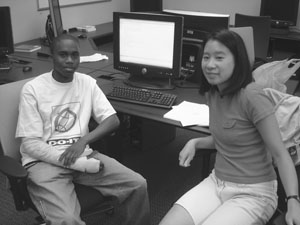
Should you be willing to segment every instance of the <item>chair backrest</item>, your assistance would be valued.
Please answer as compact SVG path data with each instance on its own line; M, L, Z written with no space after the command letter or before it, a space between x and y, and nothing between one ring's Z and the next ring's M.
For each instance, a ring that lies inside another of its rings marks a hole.
M254 45L253 28L250 26L246 27L232 27L229 29L235 32L240 35L243 40L245 44L245 45L248 55L251 67L252 66L254 65L255 57L254 50Z
M271 28L271 17L269 16L253 16L236 13L235 16L235 27L237 27L252 26L253 28L254 39L255 57L264 60L268 59L267 58L269 45L269 41Z
M18 109L20 94L23 85L31 79L27 79L19 81L6 84L0 85L0 142L3 152L0 153L11 157L17 160L20 160L20 140L15 138L16 127L17 123L18 115Z

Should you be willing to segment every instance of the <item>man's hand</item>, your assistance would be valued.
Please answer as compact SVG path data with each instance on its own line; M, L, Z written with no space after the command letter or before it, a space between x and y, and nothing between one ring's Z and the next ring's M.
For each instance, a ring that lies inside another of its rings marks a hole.
M99 170L103 169L104 167L103 161L102 163L100 156L99 158L99 152L94 150L91 154L87 155L87 159L94 158L94 159L98 159L100 162Z
M86 142L83 140L85 139L80 138L79 140L64 151L61 155L59 159L59 161L63 162L63 165L66 167L68 167L74 163L77 159L84 151L86 147Z

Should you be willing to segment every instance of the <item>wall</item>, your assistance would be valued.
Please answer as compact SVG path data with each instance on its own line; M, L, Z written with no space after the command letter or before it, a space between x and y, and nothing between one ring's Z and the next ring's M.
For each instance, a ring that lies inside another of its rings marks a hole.
M261 0L188 0L184 1L180 0L163 0L163 8L168 9L175 9L190 10L206 12L214 13L229 14L230 16L230 24L234 24L234 15L238 12L243 14L254 15L259 15L260 7Z
M173 9L190 10L208 12L214 13L229 14L230 16L230 24L233 25L234 23L234 19L235 13L239 13L251 15L260 15L260 8L261 0L184 0L186 1L180 0L163 0L163 9ZM300 8L298 14L297 27L296 25L295 29L300 30Z
M37 11L37 0L0 0L0 6L10 6L11 11L13 31L14 39L14 43L17 43L41 37L45 36L45 23L50 10L41 11ZM129 11L129 0L111 0L113 1L89 4L69 7L65 7L61 9L63 24L64 28L67 29L75 26L84 25L94 25L108 22L112 21L112 11Z
M0 0L0 6L10 6L11 10L14 38L14 42L17 43L44 36L45 34L45 22L49 11L37 11L37 0ZM65 29L80 25L94 25L112 21L112 11L129 11L130 7L130 0L111 0L113 1L62 8L62 14L63 24ZM192 10L216 13L230 14L230 24L234 24L234 16L236 12L252 15L259 15L261 0L163 0L163 8L170 9ZM298 15L298 20L296 28L300 30L300 15Z

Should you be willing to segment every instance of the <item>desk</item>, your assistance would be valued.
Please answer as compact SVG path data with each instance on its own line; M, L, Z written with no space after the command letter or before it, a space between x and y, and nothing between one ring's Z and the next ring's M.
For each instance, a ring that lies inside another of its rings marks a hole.
M82 39L78 38L80 46L80 52L81 56L86 56L91 55L97 52L108 56L109 60L105 60L97 63L84 63L80 64L80 68L86 68L96 70L100 69L107 66L112 65L113 61L113 55L111 52L99 51L98 47L101 43L105 44L109 41L112 41L112 23L106 23L96 26L96 31L86 33L87 37ZM35 39L30 41L22 43L37 45L41 45L43 47L38 51L28 53L20 52L14 52L13 56L27 59L29 61L33 59L42 61L46 61L51 62L53 58L49 57L38 57L37 52L47 53L45 54L51 55L49 47L41 44L40 39ZM70 33L76 37L83 33L78 31Z
M300 52L300 33L298 32L290 31L289 33L285 34L275 34L271 33L270 38L270 44L272 49L274 50L273 57L276 60L287 58L294 54L298 52Z
M296 41L300 41L300 34L299 32L291 31L286 34L279 34L271 33L270 37L276 39L291 40Z
M163 117L164 114L170 110L165 109L134 104L112 100L110 100L111 104L112 104L116 111L126 115L137 117L142 119L141 131L142 135L141 134L142 149L145 150L150 149L158 145L166 143L170 141L175 137L176 127L186 129L200 133L206 135L210 134L210 133L207 127L196 126L184 127L180 124L180 122L164 118ZM185 100L204 104L206 100L199 94L197 89L181 88L177 88L166 92L174 94L178 96L175 104L178 104ZM108 66L99 71L94 71L89 74L97 80L98 84L104 93L109 93L112 89L114 85L124 85L122 80L116 80L112 81L98 78L99 74L108 73L112 73L117 72L112 66Z
M143 118L150 120L167 124L173 126L187 129L205 134L209 134L208 128L199 126L182 127L180 123L176 121L164 118L163 117L164 114L170 110L166 109L133 104L111 100L111 102L116 111L121 112L126 114ZM176 94L178 96L175 103L176 105L180 103L185 100L198 103L204 104L206 99L199 94L197 89L177 88L173 90L168 90L168 93ZM123 81L110 81L98 78L98 83L102 90L106 93L110 92L114 84L123 85ZM93 76L94 71L90 74Z
M37 76L48 71L52 70L53 66L52 67L52 62L47 60L40 60L35 58L21 57L19 55L18 59L22 59L31 62L28 64L26 64L26 66L31 66L32 70L27 72L23 72L23 66L25 65L15 63L13 63L11 69L7 71L0 71L0 83L5 83L12 82L29 78ZM93 71L95 69L92 69L84 67L79 67L77 71L80 72L85 73L89 73Z

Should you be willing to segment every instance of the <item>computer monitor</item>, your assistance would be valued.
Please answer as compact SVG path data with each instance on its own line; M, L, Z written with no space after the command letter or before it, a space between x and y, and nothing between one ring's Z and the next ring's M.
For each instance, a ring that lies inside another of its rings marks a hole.
M172 15L183 16L184 20L184 30L183 35L184 39L196 39L199 41L205 41L207 34L213 31L221 29L228 29L229 27L229 21L230 15L228 14L224 14L210 13L197 11L179 10L175 10L165 9L164 8L163 13Z
M207 38L208 34L216 30L225 29L229 29L229 22L230 14L222 14L202 12L196 11L180 10L176 10L164 9L163 13L171 15L183 16L184 20L183 40L182 53L182 58L180 80L177 85L184 87L187 85L193 87L194 85L199 83L200 79L199 73L196 73L197 67L200 63L202 53L203 49L203 45ZM181 82L183 81L190 81L194 84L188 84L188 82Z
M162 10L162 0L130 0L130 11L133 12L151 12L149 11L156 12L161 12Z
M49 42L52 42L53 38L56 37L64 32L62 20L60 7L59 0L49 0L49 8L50 14L47 19L46 26L46 34Z
M0 61L4 61L8 60L7 56L12 53L14 52L14 45L12 27L10 11L10 8L7 6L2 6L4 7L0 7Z
M271 16L271 25L272 29L271 32L278 33L288 33L289 31L289 27L291 26L295 26L297 22L298 11L299 7L299 0L287 0L289 1L283 0L261 0L261 4L260 13L261 16Z
M114 12L113 17L114 41L114 68L124 72L130 73L131 77L127 80L127 84L143 88L154 89L170 89L174 88L172 81L179 76L181 61L182 32L183 30L183 18L179 16L174 16L158 14L130 12Z

